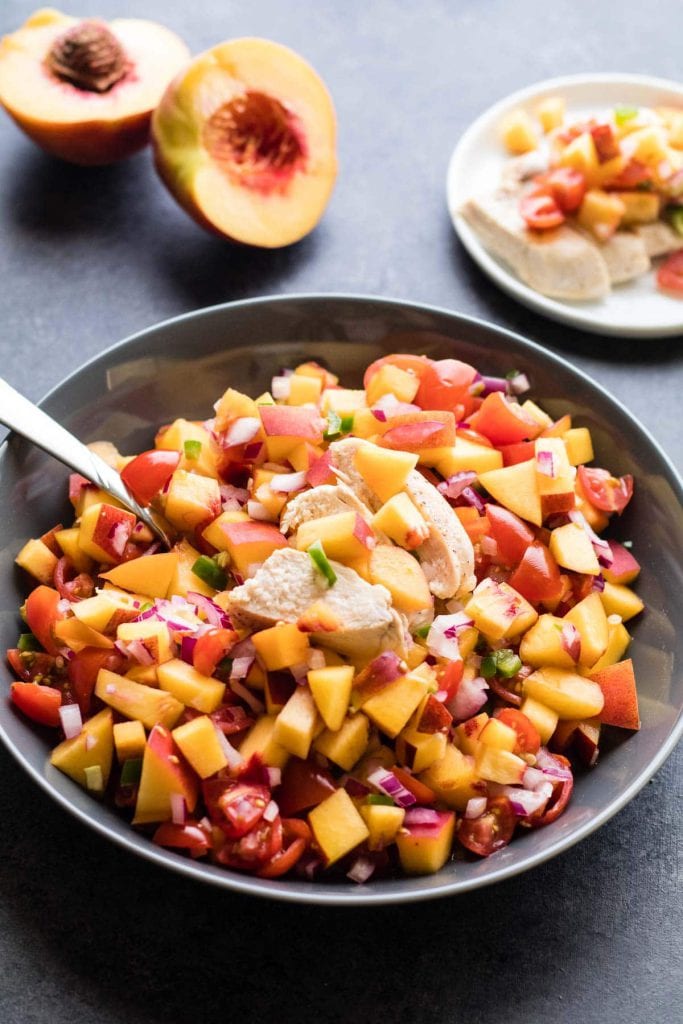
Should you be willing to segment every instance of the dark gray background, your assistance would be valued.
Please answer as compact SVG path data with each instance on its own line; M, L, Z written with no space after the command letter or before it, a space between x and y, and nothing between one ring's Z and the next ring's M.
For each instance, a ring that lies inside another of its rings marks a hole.
M491 319L560 351L606 386L651 430L680 468L681 338L657 342L599 338L546 322L497 292L466 257L452 233L444 201L444 177L450 149L469 122L492 102L514 89L557 74L615 69L676 78L680 73L680 3L661 0L655 9L633 0L539 4L530 0L425 0L421 3L348 0L275 1L85 0L77 14L158 18L182 35L195 53L231 35L263 35L293 46L315 65L333 93L339 118L341 176L332 202L317 232L295 247L279 252L239 251L203 233L178 209L157 181L147 152L111 169L80 170L43 157L6 118L0 121L0 349L3 375L32 398L37 398L90 356L131 332L176 313L234 298L297 291L356 291L430 302ZM598 834L528 875L464 897L393 909L300 908L233 897L161 872L110 845L69 818L29 782L0 749L2 824L0 883L0 1017L3 1024L104 1022L315 1021L343 1024L396 1018L417 1022L603 1022L667 1024L677 1018L681 993L679 860L681 839L680 747L648 787ZM0 33L12 30L34 9L26 0L1 0Z

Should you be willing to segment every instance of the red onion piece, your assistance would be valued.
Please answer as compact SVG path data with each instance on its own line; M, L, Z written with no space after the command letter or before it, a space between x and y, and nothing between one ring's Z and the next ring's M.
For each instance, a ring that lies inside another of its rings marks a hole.
M545 748L541 747L536 755L536 766L547 776L551 776L558 779L565 780L571 780L573 777L571 770L558 760Z
M451 476L437 485L437 489L445 496L452 499L457 499L465 489L475 483L477 478L477 474L471 471L462 471Z
M480 541L481 550L483 554L495 560L498 558L498 545L494 538L487 535L483 535Z
M273 376L271 383L271 393L273 398L277 401L287 400L291 392L291 384L290 375L286 376Z
M477 797L475 798L470 798L466 806L464 817L469 820L477 818L481 816L485 812L487 804L487 797Z
M325 668L326 664L325 656L322 651L314 648L311 648L308 655L307 662L307 667L312 670L315 670Z
M155 663L155 659L142 640L137 638L128 642L127 646L129 654L143 666L149 666Z
M561 645L564 650L574 662L578 661L581 651L581 637L576 627L571 622L564 622L561 631Z
M265 710L265 706L262 701L255 697L248 688L236 679L231 676L229 684L232 692L246 703L255 714L262 714ZM233 670L235 664L233 662Z
M277 514L272 512L261 502L254 499L249 499L247 503L247 511L251 519L266 522L273 522L277 521Z
M215 727L218 740L221 749L225 756L230 770L234 771L240 768L244 763L244 759L237 749L230 743L225 735L219 728Z
M488 685L484 677L476 677L471 680L463 677L454 697L445 705L456 721L463 721L474 716L488 700Z
M542 791L529 791L516 786L500 786L499 794L509 799L514 814L519 817L523 817L534 813L544 807L547 802L549 797Z
M294 472L296 473L284 474L280 473L275 475L270 481L269 485L272 491L279 493L291 493L303 489L306 485L306 481L307 471Z
M536 463L538 472L547 477L555 479L557 475L554 456L552 452L548 450L539 450L536 455Z
M247 501L250 493L244 488L239 488L230 484L220 484L220 495L224 508L227 504L231 509L237 507L242 507Z
M251 442L261 428L261 420L257 417L241 417L233 421L233 422L224 434L222 440L222 448L228 448L236 447Z
M60 705L59 714L62 728L66 739L73 739L81 733L83 726L81 711L78 704Z
M509 386L510 382L504 378L483 375L481 379L484 387L480 393L484 397L492 393L497 392L507 393L509 390Z
M530 383L525 373L518 373L508 380L509 390L513 395L520 395L530 390Z
M242 679L246 677L254 661L254 658L246 656L247 657L238 657L233 660L230 679L231 683Z
M266 767L266 772L268 779L268 784L271 789L275 788L281 784L281 777L282 773L280 768Z
M417 802L415 797L399 780L393 773L380 768L368 776L367 781L391 798L398 806L406 808Z
M463 612L457 612L450 615L437 615L431 625L426 641L427 648L431 654L453 660L461 660L457 637L465 630L473 626L473 619Z
M372 875L375 869L375 862L366 856L360 855L355 860L351 868L347 873L347 878L359 884L366 882Z
M198 638L188 635L184 635L181 640L180 651L180 658L188 664L192 665L194 648Z
M599 574L598 576L594 577L591 589L595 592L600 592L604 591L605 587L605 579L603 575Z
M417 826L424 828L438 828L441 823L441 816L438 812L430 808L419 807L413 809L407 810L404 820L404 825L409 828Z
M271 824L279 814L279 809L278 805L274 800L270 800L265 809L263 815L263 819Z
M188 592L188 596L193 600L196 605L198 610L202 612L210 625L223 628L231 628L232 623L228 615L217 603L206 596L196 592Z
M387 422L387 416L383 409L376 408L372 408L371 411L374 417L380 422Z

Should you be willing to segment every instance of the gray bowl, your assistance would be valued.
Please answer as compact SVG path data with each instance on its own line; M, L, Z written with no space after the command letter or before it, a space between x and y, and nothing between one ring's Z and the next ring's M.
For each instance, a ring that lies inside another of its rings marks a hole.
M494 375L515 368L530 376L533 398L555 418L567 412L592 430L597 463L636 477L635 498L611 535L632 540L643 571L637 587L648 609L633 625L634 640L629 652L636 665L643 723L640 733L615 733L595 770L579 778L568 810L554 826L518 837L509 847L484 861L448 863L437 875L364 884L261 880L196 862L155 846L48 764L48 737L17 714L4 697L0 700L0 736L27 773L61 805L96 830L145 858L198 880L245 893L293 901L334 904L395 903L455 894L493 883L542 863L590 834L626 804L654 774L672 750L683 729L683 636L676 628L683 599L683 543L682 484L673 467L648 433L605 391L565 361L513 333L440 309L370 297L334 296L290 296L238 302L202 310L162 323L121 342L71 376L44 399L43 407L86 442L109 438L126 453L150 448L156 427L177 417L207 418L213 402L229 384L254 394L266 389L276 370L313 357L325 362L349 383L359 384L364 367L376 357L398 349L461 358ZM13 558L27 538L41 534L61 518L69 522L65 469L14 436L0 448L0 647L14 646L19 627L18 608L27 593L27 579L13 566ZM5 688L13 678L3 660L0 674Z

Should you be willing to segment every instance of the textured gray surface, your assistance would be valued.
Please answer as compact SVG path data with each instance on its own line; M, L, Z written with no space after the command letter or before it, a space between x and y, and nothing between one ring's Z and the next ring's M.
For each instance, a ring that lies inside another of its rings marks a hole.
M546 322L497 292L464 255L452 233L442 192L448 154L462 129L491 102L515 88L556 74L613 69L677 77L681 71L674 27L681 15L676 0L662 0L655 15L636 4L551 3L543 12L529 0L426 0L420 6L386 0L287 4L257 0L250 3L101 0L79 4L78 13L158 17L181 33L195 52L227 36L260 34L294 46L320 70L332 91L339 114L341 173L334 199L320 228L299 246L277 254L234 250L194 228L157 183L147 153L111 169L82 171L42 157L7 120L0 121L0 349L4 376L36 398L87 357L149 323L198 306L256 294L303 291L360 291L431 302L488 318L554 347L597 378L632 410L681 467L680 389L683 382L680 340L627 342L590 336ZM3 827L0 879L0 1019L7 1024L109 1021L318 1020L335 1024L395 1015L418 1022L571 1021L665 1024L676 1020L681 993L680 776L683 757L680 747L648 787L597 835L526 876L457 900L375 911L297 908L229 897L164 874L102 841L53 806L0 750ZM15 27L33 8L23 0L5 0L0 7L0 33Z

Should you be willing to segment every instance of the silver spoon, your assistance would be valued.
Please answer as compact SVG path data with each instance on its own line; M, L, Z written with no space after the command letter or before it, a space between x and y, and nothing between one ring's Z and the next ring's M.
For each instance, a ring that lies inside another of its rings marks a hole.
M124 483L119 473L42 410L11 387L4 379L0 378L0 422L33 443L58 460L115 498L147 526L167 549L172 547L172 541L164 528L149 509L143 508L135 499Z

